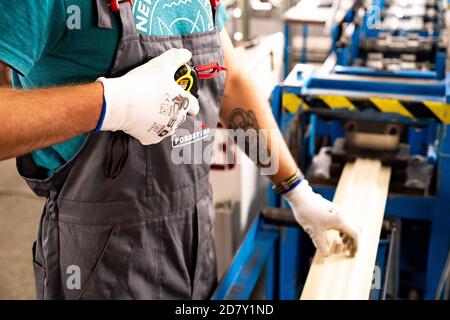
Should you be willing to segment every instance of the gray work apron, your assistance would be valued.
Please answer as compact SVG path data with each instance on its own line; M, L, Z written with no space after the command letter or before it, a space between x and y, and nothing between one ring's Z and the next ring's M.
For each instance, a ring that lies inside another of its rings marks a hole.
M173 137L167 138L157 145L143 146L138 141L122 132L102 132L90 135L77 155L49 178L42 178L42 173L29 156L19 157L17 163L19 172L36 194L47 199L41 220L37 240L33 247L34 266L38 299L204 299L209 297L216 281L216 266L212 235L213 212L209 179L210 162L205 158L203 162L174 164L170 157L173 151L192 152L196 150L211 150L225 83L225 75L221 73L214 78L199 81L200 112L196 119L190 118L174 133L184 142L181 147L175 143ZM121 2L119 11L122 35L109 76L117 77L172 48L188 48L193 54L192 65L204 65L216 62L223 65L224 61L217 29L210 32L179 36L142 36L137 33L131 6L128 2ZM105 0L97 0L99 28L112 28L111 20L114 16ZM185 132L194 133L190 138Z

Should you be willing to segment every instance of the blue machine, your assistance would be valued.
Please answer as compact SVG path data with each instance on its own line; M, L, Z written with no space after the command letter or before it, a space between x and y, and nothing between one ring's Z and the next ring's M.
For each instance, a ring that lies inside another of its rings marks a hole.
M299 165L317 191L328 199L332 199L343 164L359 156L377 157L394 168L386 211L387 220L395 221L381 240L376 264L381 270L383 287L372 291L372 299L385 298L388 284L396 289L393 298L407 298L408 293L415 292L425 299L434 298L450 246L450 74L446 68L447 27L445 23L446 3L442 1L427 1L427 8L436 11L423 19L424 23L401 29L389 29L389 13L396 0L357 1L343 21L333 28L333 49L328 59L320 69L304 64L296 65L283 83L275 88L272 98L273 112L283 132L289 137L289 146ZM253 224L223 280L214 295L214 299L249 299L263 274L266 299L298 299L308 268L308 261L313 253L309 239L289 218L289 213L283 209L267 209ZM323 147L329 148L333 161L329 176L317 178L311 173L312 161ZM380 138L386 149L394 141L395 149L362 151L355 147L351 139L362 132ZM269 204L271 208L282 208L287 205L270 189ZM395 43L395 39L411 39L408 44ZM394 49L386 48L386 40ZM394 69L392 62L400 62Z
M332 33L333 42L332 51L336 53L337 65L334 71L339 74L369 75L421 79L442 79L446 77L445 67L447 39L446 12L446 2L439 0L424 1L423 7L412 6L405 6L405 2L388 0L375 0L364 2L356 2L354 8L347 13L343 22L335 26ZM416 17L415 13L425 15ZM412 5L415 1L410 1ZM401 12L406 9L406 13Z

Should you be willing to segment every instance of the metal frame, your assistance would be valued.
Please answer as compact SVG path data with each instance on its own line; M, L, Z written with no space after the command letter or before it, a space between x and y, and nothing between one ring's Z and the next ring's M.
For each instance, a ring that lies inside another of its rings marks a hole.
M367 21L370 19L375 26L381 24L380 17L371 15L371 12L366 12L363 17L361 23L354 23L354 29L348 46L343 48L337 48L335 44L338 42L342 32L343 23L353 23L356 16L357 7L349 10L341 22L335 25L331 30L332 42L333 43L331 51L336 53L338 63L341 67L340 73L351 74L362 74L373 73L373 69L365 67L357 67L351 66L355 58L359 57L359 46L362 39L376 38L381 33L389 33L389 30L385 30L380 28L369 28ZM446 57L444 52L437 52L435 59L436 70L432 71L422 71L416 70L406 71L386 72L378 73L381 74L392 75L393 72L397 77L432 79L441 79L445 77L445 61ZM288 76L290 69L291 37L293 25L287 20L284 24L285 43L284 46L284 77ZM417 34L423 37L433 37L437 39L442 35L437 27L431 35L427 32L420 30L396 30L393 34L398 35L407 36L412 33ZM296 23L302 25L302 46L301 63L307 63L307 40L309 32L309 23ZM372 3L381 8L385 7L385 0L377 0ZM437 17L435 22L437 26L446 24L445 21L440 21Z
M404 30L398 29L394 31L382 29L378 27L369 27L369 19L374 26L381 25L381 16L385 6L385 0L374 0L372 4L377 7L381 8L380 16L374 15L370 10L365 12L360 23L355 21L356 14L356 10L350 10L346 17L345 23L351 23L354 28L348 45L338 49L334 44L332 52L336 53L338 64L341 68L339 72L347 74L375 73L373 69L364 67L358 67L352 66L355 59L360 57L360 52L359 48L362 40L376 38L382 33L388 33L397 36L402 36L406 37L412 34L416 34L423 38L432 39L437 43L442 35L440 31L444 27L446 22L438 16L434 19L435 28L431 34L427 31L423 30ZM384 74L390 76L421 79L441 79L445 78L445 64L446 56L445 52L437 51L433 62L435 66L435 70L431 71L414 70L389 72L383 72L377 71L376 73L380 76ZM341 35L342 25L338 24L332 34L333 43L337 43ZM443 2L437 1L438 12L442 11Z

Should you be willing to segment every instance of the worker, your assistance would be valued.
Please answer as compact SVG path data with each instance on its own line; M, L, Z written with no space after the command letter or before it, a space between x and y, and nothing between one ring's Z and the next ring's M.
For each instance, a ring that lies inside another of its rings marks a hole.
M0 159L16 157L19 172L37 195L47 198L33 251L38 299L204 299L209 297L216 281L215 256L211 232L213 216L210 185L208 181L209 162L173 164L172 155L175 146L173 137L210 128L191 142L206 151L219 119L231 129L265 129L267 149L276 144L279 151L279 169L270 177L277 189L289 202L298 221L308 233L319 251L326 256L330 250L325 234L330 228L341 231L342 239L354 253L357 246L357 228L346 221L344 214L330 202L314 192L298 169L280 133L269 106L247 74L236 55L224 26L226 15L224 8L215 1L171 1L44 0L40 1L1 2L0 7L0 61L12 68L14 89L0 89ZM185 64L209 67L207 79L199 80L199 100L180 86L173 75Z

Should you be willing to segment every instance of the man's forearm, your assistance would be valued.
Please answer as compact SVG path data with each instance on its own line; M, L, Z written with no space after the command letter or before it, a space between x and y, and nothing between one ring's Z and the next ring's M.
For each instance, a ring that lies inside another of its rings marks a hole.
M225 93L220 114L220 118L224 125L232 129L253 129L259 131L264 137L258 141L258 149L265 148L269 157L278 161L278 170L273 174L270 177L274 184L277 185L294 175L298 169L297 165L290 152L286 144L273 115L268 101L260 95L258 88L252 79L250 79L243 69L244 67L243 63L236 54L228 34L224 29L220 36L225 58L225 64L228 69L225 89ZM246 128L239 128L243 118L251 120L247 122ZM257 165L261 165L256 161Z
M228 34L226 31L222 31L220 36L225 58L225 64L228 69L226 87L221 109L220 118L224 125L232 129L253 129L258 131L264 135L258 142L258 149L265 148L270 158L274 158L278 163L278 170L273 174L270 177L274 184L277 185L294 175L298 169L296 163L291 154L286 144L272 113L269 103L260 95L259 90L253 80L249 78L243 69L243 64L235 53L234 49ZM243 118L251 120L247 122L246 128L239 128Z
M62 142L95 129L101 114L103 101L103 86L99 83L83 85L49 89L27 90L0 89L0 118L2 122L0 126L0 160L21 155Z
M265 148L270 158L275 158L278 163L278 171L269 178L277 185L294 175L297 170L297 166L286 144L272 113L271 109L267 101L258 94L258 89L252 80L240 75L228 82L221 112L221 119L228 128L233 129L253 129L259 131L260 137L258 143L258 148ZM251 127L241 128L239 123L243 117L253 119ZM256 165L264 166L257 161Z

